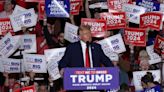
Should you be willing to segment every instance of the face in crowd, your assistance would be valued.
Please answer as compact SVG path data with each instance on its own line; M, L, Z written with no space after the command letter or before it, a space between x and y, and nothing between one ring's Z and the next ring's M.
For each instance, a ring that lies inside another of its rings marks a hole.
M92 37L91 33L90 28L89 26L81 26L79 30L79 37L82 41L87 42L87 41L91 42L92 41Z
M4 10L7 12L11 12L13 10L14 6L11 1L12 0L6 0L4 4Z

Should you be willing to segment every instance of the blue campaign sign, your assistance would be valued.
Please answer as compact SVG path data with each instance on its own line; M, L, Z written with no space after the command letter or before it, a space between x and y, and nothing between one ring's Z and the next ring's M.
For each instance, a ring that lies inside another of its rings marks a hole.
M158 84L157 86L147 89L146 89L143 91L140 92L162 92L161 88Z
M67 90L97 90L114 89L118 89L119 87L119 69L115 67L105 68L106 67L102 67L100 68L65 68L64 71L64 89Z
M46 14L48 17L69 17L70 8L70 4L69 0L45 0L45 4Z
M159 11L160 7L160 3L159 3L155 0L136 0L136 5L144 7L147 9L146 12L155 11Z

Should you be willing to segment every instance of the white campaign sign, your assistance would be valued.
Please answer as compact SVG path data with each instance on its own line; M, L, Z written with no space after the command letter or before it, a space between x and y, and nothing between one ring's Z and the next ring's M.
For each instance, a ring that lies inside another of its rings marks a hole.
M0 55L2 55L2 57L9 57L12 53L13 55L13 51L14 53L16 49L18 49L20 43L19 39L12 36L11 33L8 33L4 36L6 37L3 37L0 41L1 45L0 43Z
M12 15L20 13L25 11L28 10L18 5L16 5L12 14Z
M154 45L150 45L152 46L148 46L147 45L146 50L150 58L149 63L149 64L153 64L161 62L161 58L158 54L154 52Z
M4 70L2 58L0 58L0 72L4 72Z
M25 71L29 71L27 72L31 71L37 73L46 73L47 71L45 56L44 55L32 54L24 54L23 57L25 67Z
M79 41L79 38L77 34L78 30L78 27L74 25L67 22L66 21L64 32L64 38L70 42L73 42L71 43Z
M113 57L118 58L116 54L117 52L117 54L120 53L127 51L126 50L123 40L121 34L117 34L117 35L112 36L102 40L98 42L102 47L103 50L106 56L108 56L110 58L115 58ZM115 55L112 55L113 54Z
M21 60L19 59L15 59L5 58L1 58L1 62L4 70L3 72L12 73L20 73L20 64Z
M49 64L49 61L53 60L54 62L58 62L60 59L61 61L61 59L64 55L66 48L64 47L62 48L48 49L47 48L44 52L46 59L46 60Z
M147 72L151 72L153 74L154 80L155 81L159 82L160 83L161 76L159 75L161 75L160 70L151 70L149 71L139 71L133 72L133 76L135 89L137 91L141 91L142 89L141 83L141 79Z
M49 63L47 65L48 72L52 79L52 80L56 80L60 78L61 76L58 68L58 64L57 63L53 61L49 61Z
M131 4L123 4L122 10L125 12L126 12L126 16L128 19L128 21L134 23L139 24L140 22L140 15L145 13L146 9L146 8L139 6Z
M14 32L20 31L22 27L25 27L23 26L27 27L31 27L36 25L37 21L37 14L36 16L35 12L33 8L31 9L29 9L23 12L17 14L11 15L9 16L11 21L12 26L14 30Z
M37 52L36 41L36 35L35 35L29 34L31 35L22 35L22 41L21 48L25 50L23 51L26 53L36 53Z

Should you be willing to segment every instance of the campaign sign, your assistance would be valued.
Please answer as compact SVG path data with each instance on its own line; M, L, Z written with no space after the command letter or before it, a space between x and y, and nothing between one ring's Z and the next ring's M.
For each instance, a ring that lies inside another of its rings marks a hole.
M20 43L20 39L16 39L10 34L12 33L7 33L0 41L1 45L0 43L0 55L3 57L8 57L14 53L17 48L18 48Z
M75 1L70 1L70 14L74 15L78 15L79 13L82 1L83 0L73 0Z
M45 58L46 56L46 62L47 60L49 64L49 60L50 62L51 60L57 63L57 62L61 60L61 59L64 55L66 48L67 47L62 47L62 48L48 49L44 50Z
M70 8L70 4L69 0L46 0L45 3L45 7L47 16L50 17L69 17Z
M164 54L164 38L158 35L157 35L155 40L154 47L155 51L157 51L157 53L162 54Z
M153 74L154 80L155 81L159 82L160 83L161 78L160 74L161 76L161 71L159 70L150 70L148 71L137 71L133 72L133 76L135 89L137 92L141 92L139 91L143 90L141 83L141 79L147 72L151 72ZM153 92L157 92L155 91L153 91ZM160 91L159 90L159 92L160 92ZM151 92L152 92L152 91L151 91Z
M146 8L139 6L131 4L123 4L122 9L122 11L126 12L126 17L128 20L130 22L138 24L140 23L140 15L145 13L146 12Z
M159 3L155 0L136 0L136 5L141 6L146 8L146 12L157 11L159 11L160 7L160 3Z
M10 18L12 26L14 30L14 32L20 31L22 27L25 27L23 26L27 27L31 27L36 25L37 19L37 14L36 16L35 12L33 8L31 9L29 9L23 12L16 14L14 14L10 15Z
M4 71L2 72L13 73L20 73L20 66L21 60L19 59L15 59L5 58L1 58L2 64L3 68L4 66Z
M117 29L124 28L125 28L126 24L126 19L125 12L116 12L112 13L100 13L100 17L105 20L107 21L107 30Z
M29 34L31 35L22 35L22 40L21 47L24 51L22 52L29 53L36 53L37 52L36 43L36 35L35 35Z
M3 36L4 35L9 32L15 33L13 31L13 29L9 18L0 18L0 34L1 32Z
M159 31L162 23L162 14L161 13L153 12L147 12L149 13L145 13L140 16L140 28L147 28L148 27L155 30Z
M124 4L128 4L126 3L132 4L132 0L107 0L108 4L108 8L111 9L119 11L123 10L122 9L122 5Z
M119 72L118 68L114 67L116 68L110 67L111 68L107 67L109 68L102 67L104 68L65 68L64 71L64 89L67 90L100 90L111 89L115 89L119 88Z
M78 34L78 26L76 26L70 23L66 22L64 30L64 39L66 39L68 41L74 43L72 42L76 42L80 40L79 39L77 32Z
M81 24L85 25L89 25L91 27L90 31L91 30L92 37L104 37L107 30L107 25L105 20L101 19L96 19L86 18L82 18L81 20Z
M35 85L31 85L33 86L27 86L20 89L15 90L14 92L36 92L36 90Z
M16 5L12 13L12 15L20 13L25 11L28 10L18 5Z
M126 28L124 31L124 40L126 44L130 44L136 46L146 46L146 33L145 29L133 28Z
M44 55L32 54L24 54L23 57L24 62L25 66L25 70L29 72L30 71L37 73L46 73L47 71L46 63L45 56Z
M38 9L40 10L38 12L40 13L38 15L40 20L43 20L45 16L45 2L39 2Z

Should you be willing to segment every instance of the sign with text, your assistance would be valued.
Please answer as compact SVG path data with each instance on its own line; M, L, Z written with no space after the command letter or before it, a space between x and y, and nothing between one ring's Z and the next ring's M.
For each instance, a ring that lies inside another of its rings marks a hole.
M82 18L81 20L81 24L85 25L89 25L91 27L90 31L91 29L92 37L104 37L106 32L104 31L107 31L107 25L105 20L101 19L96 19L86 18Z
M12 33L7 33L0 41L1 45L0 43L0 55L3 57L8 57L14 53L18 48L20 44L20 39L16 39L10 34Z
M71 1L70 2L70 14L74 15L78 15L80 11L81 3L82 5L82 0L73 0Z
M147 12L149 13L145 13L140 16L140 28L147 28L148 27L155 30L159 31L162 23L162 13L152 12Z
M45 5L46 13L48 17L69 17L70 8L70 4L69 0L45 0Z
M29 53L36 53L37 52L36 41L36 35L28 34L30 35L22 35L22 38L21 36L22 40L21 47L24 51L22 52Z
M61 60L61 59L64 55L66 48L67 47L62 47L62 48L48 49L44 50L45 58L46 56L46 62L47 60L49 64L49 61L53 61L57 63L57 62Z
M0 33L3 33L0 35L4 35L9 32L15 33L13 31L13 29L9 18L0 18Z
M162 54L164 54L164 38L158 35L157 35L155 40L154 47L155 51L157 51L157 53Z
M16 92L37 92L35 86L36 85L31 85L33 86L27 86L20 89L13 91Z
M156 81L160 83L161 78L160 74L161 76L160 70L150 70L148 71L137 71L133 72L133 76L135 89L136 91L140 91L143 90L141 83L141 79L147 72L151 72L153 74L154 80L155 81Z
M20 66L21 60L20 59L16 59L4 58L0 58L1 60L4 71L2 72L13 73L20 73Z
M122 11L126 12L126 17L128 20L130 22L138 24L140 23L140 15L145 13L146 9L146 8L139 6L131 4L123 4L122 9Z
M14 32L20 31L22 27L31 27L36 25L37 19L37 14L36 16L35 12L33 8L31 9L29 9L23 12L16 14L14 14L10 15L10 18L12 26L14 30Z
M126 19L125 12L115 12L113 13L100 13L100 17L105 20L107 21L107 30L118 29L127 27L126 26Z
M77 32L78 34L78 26L76 26L70 23L66 22L64 30L64 39L66 39L68 41L74 43L72 42L76 42L80 40L79 39Z
M154 52L154 45L149 45L151 46L147 46L146 49L147 52L150 58L149 63L149 64L153 64L161 62L161 58L158 54Z
M132 4L132 0L107 0L108 4L108 8L111 9L119 11L123 10L122 9L122 5L124 4L128 4L126 3Z
M40 20L43 20L46 14L45 13L45 2L39 2L38 7L39 11L37 12L39 12L38 16Z
M160 3L159 3L155 0L136 0L136 5L141 6L146 8L146 12L157 11L159 11L160 7Z
M24 8L18 5L16 5L12 13L12 15L15 15L22 12L26 11L27 9Z
M100 90L111 89L115 89L119 88L119 72L118 68L107 68L103 67L105 68L65 68L64 71L64 89L67 90Z
M133 28L126 28L124 31L124 39L125 43L129 45L130 44L134 46L146 46L146 33L145 29Z
M29 72L30 71L37 73L46 73L47 72L47 68L46 65L47 67L45 57L44 55L32 54L24 54L23 57L24 62L25 66L25 70Z

